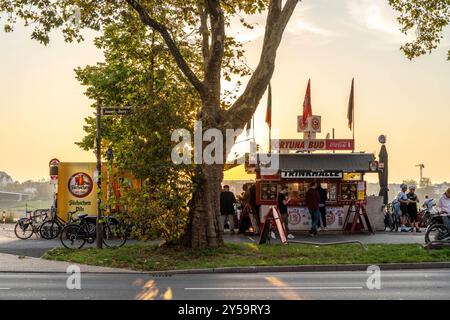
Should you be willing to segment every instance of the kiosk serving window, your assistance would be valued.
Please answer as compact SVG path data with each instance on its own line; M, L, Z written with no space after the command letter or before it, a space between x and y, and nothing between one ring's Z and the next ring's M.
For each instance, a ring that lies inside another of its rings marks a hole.
M341 183L341 191L340 193L341 201L353 201L357 200L358 191L357 184L358 183L353 183L347 182L345 183Z
M262 182L260 185L261 191L260 195L260 199L263 201L276 201L278 193L278 184L275 182Z

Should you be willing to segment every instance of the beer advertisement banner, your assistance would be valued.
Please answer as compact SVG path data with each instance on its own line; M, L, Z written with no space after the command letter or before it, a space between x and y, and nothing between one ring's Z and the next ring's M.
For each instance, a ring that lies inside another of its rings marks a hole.
M90 215L97 215L97 188L96 181L94 181L94 173L96 170L96 163L67 163L61 162L59 165L58 176L59 174L58 189L58 214L62 219L66 220L68 219L67 212L78 210L78 213L86 213Z

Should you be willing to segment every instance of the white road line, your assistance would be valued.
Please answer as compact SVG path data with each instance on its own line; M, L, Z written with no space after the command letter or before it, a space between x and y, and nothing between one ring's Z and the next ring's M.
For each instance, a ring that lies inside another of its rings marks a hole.
M210 288L206 287L202 288L183 288L186 290L343 290L364 289L362 288L364 287L361 286L357 287L264 287L242 288Z
M0 288L0 290L10 290L12 288Z

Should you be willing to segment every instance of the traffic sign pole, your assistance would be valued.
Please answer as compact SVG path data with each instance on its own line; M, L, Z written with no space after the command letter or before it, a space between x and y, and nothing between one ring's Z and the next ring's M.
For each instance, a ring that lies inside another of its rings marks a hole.
M100 106L98 104L96 115L96 125L97 133L96 146L97 168L98 175L97 184L97 198L98 208L96 226L96 244L97 248L102 249L103 239L102 224L100 223L102 215L101 212L101 153L101 115L102 111Z

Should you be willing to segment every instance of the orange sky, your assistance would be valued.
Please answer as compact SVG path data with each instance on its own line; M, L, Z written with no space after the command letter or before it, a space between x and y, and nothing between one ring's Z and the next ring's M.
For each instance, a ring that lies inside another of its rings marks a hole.
M440 47L431 54L412 61L407 60L399 50L399 46L408 39L399 32L394 13L384 0L307 0L300 2L289 24L278 52L275 72L272 80L273 100L273 126L285 138L301 138L296 131L296 116L300 114L308 78L312 80L312 100L313 112L322 116L322 138L335 127L337 138L351 138L346 121L346 114L351 78L355 77L356 129L356 149L378 153L379 147L377 137L382 133L387 135L390 160L390 182L400 181L406 178L418 179L418 163L425 163L424 173L435 182L450 181L450 139L450 63L446 61L446 53L450 46L450 33L448 29ZM10 34L0 33L2 48L0 52L0 120L0 171L6 171L16 180L48 178L48 160L55 157L63 161L95 161L93 153L82 151L73 144L83 137L84 118L92 113L89 100L82 94L84 90L75 79L73 68L102 61L102 55L92 44L93 34L88 33L83 44L65 44L60 35L55 33L49 46L45 47L29 39L29 31L17 26L16 32ZM259 57L265 18L264 14L249 18L257 24L253 31L241 30L236 23L227 32L246 42L247 63L255 68ZM264 122L266 101L264 95L255 118L258 142L265 146L267 141L267 128Z

